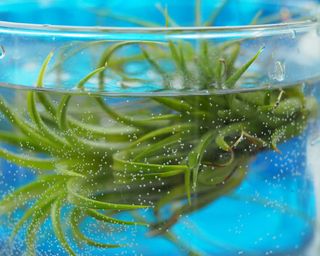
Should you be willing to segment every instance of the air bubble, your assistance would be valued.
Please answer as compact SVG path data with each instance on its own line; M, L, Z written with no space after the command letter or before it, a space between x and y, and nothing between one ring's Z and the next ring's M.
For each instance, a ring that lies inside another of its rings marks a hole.
M280 61L276 61L274 65L273 70L272 69L270 73L269 71L269 78L276 81L281 82L285 79L285 64Z
M0 47L0 59L3 59L5 57L6 53L5 49L1 44Z

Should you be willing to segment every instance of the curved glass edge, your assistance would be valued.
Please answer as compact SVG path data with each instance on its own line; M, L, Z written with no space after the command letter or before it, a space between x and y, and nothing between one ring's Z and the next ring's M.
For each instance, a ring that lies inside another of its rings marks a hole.
M78 38L82 40L89 39L93 40L96 39L103 40L118 39L128 40L133 39L142 40L151 35L153 40L157 34L160 37L166 36L172 38L180 38L182 39L195 38L199 35L206 35L210 38L250 37L255 36L270 36L282 34L289 30L294 30L298 32L305 32L319 25L319 21L315 16L315 18L308 20L296 22L260 25L236 26L212 27L170 27L166 28L162 27L141 28L137 27L131 28L103 27L90 27L86 26L80 27L46 25L42 25L23 23L17 23L0 21L0 33L5 34L43 36L58 36L68 38Z

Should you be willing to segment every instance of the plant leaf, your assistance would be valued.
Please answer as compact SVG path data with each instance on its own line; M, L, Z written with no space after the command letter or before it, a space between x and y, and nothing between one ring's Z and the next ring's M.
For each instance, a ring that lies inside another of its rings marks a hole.
M61 197L57 199L56 199L53 204L51 208L51 219L53 230L55 234L56 237L64 249L72 256L76 256L76 254L71 247L65 236L64 232L61 225L61 209L63 205L63 198Z
M146 223L139 222L127 221L116 219L108 216L97 211L92 209L89 209L85 211L86 214L91 217L99 221L105 222L113 224L128 225L135 225L148 226L148 224Z
M213 11L208 19L204 24L204 26L210 26L215 25L215 23L218 17L226 6L230 0L223 0L218 8L217 8Z
M80 194L76 191L77 186L76 183L76 179L72 179L68 182L67 186L68 194L68 198L69 202L79 207L96 209L113 210L134 210L139 209L148 208L148 206L140 205L135 205L110 203L99 201L92 199L91 199Z
M32 220L28 227L26 234L26 246L27 252L25 253L29 256L36 256L36 250L37 234L39 233L39 229L44 222L47 218L49 214L49 206L42 208L41 212L39 211L35 213L32 217Z
M59 194L57 190L59 190L59 184L55 184L55 185L45 191L36 202L30 208L25 211L23 216L20 219L17 224L16 223L12 232L11 239L13 239L18 232L26 221L31 218L35 214L41 214L42 211L56 199Z
M48 65L54 54L53 52L50 52L48 56L46 58L43 64L42 65L42 66L39 73L36 85L38 87L43 87L43 82L44 78Z
M243 75L249 68L257 59L263 51L264 48L260 48L256 55L249 61L240 68L233 74L229 77L225 83L225 84L228 88L232 88L236 83Z
M70 218L71 229L73 234L76 239L76 240L81 241L85 243L90 246L101 248L116 248L123 247L123 245L113 244L108 244L95 241L89 238L85 235L82 232L79 227L80 223L80 220L81 212L79 208L74 208L71 213Z
M192 169L193 183L193 187L195 190L197 183L197 178L199 170L200 164L206 149L213 140L216 135L217 135L217 130L207 132L203 137L201 137L200 141L196 147L189 153L188 158L188 165L190 169L191 171Z
M43 171L54 170L55 164L55 159L48 159L32 157L28 156L24 154L16 154L8 151L0 147L0 157L6 159L12 163L16 164L22 167L24 167L31 168L36 170Z

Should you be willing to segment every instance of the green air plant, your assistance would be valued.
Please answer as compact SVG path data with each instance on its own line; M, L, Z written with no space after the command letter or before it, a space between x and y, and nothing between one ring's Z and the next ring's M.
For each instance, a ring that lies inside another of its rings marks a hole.
M280 90L263 89L255 92L180 96L152 96L146 101L140 100L134 108L126 105L117 106L108 102L109 97L87 96L82 104L94 107L90 114L90 121L81 113L74 111L81 97L68 94L61 96L36 90L27 92L27 113L17 113L11 105L1 97L0 110L12 128L0 131L0 138L3 144L13 145L21 149L22 153L10 151L0 147L0 156L10 162L30 169L38 174L35 180L5 196L0 203L0 214L9 215L26 206L24 213L13 229L11 239L15 237L22 227L26 227L27 255L35 255L36 234L45 221L50 218L53 232L63 248L71 255L76 255L63 226L67 225L72 232L72 238L80 244L101 248L118 248L127 244L105 243L91 239L80 227L89 219L102 223L123 226L140 225L149 227L149 235L163 235L175 239L167 232L183 215L196 211L237 188L245 178L251 159L259 152L270 149L280 152L277 145L302 133L316 108L316 100L304 96L301 85L297 84ZM106 71L121 76L123 83L141 81L127 74L123 66L128 62L144 61L161 79L167 89L174 88L172 81L178 81L187 89L211 90L216 89L232 89L244 78L247 71L263 52L263 47L245 63L238 65L242 42L215 44L206 40L201 41L197 50L188 42L182 40L165 42L135 41L114 43L110 45L106 42L96 42L85 47L107 44L96 69L89 73L77 85L79 91L85 92L86 83L96 75L100 89L104 90ZM42 87L48 65L55 53L50 53L42 65L36 87ZM127 58L118 54L119 50L133 45L139 47L139 53ZM155 218L152 222L136 217L144 209L153 210ZM161 209L175 202L179 202L169 214L164 217ZM176 24L169 16L167 9L161 8L167 25ZM118 219L117 214L126 212L132 215L132 221ZM170 62L174 68L169 71L162 67L160 60ZM68 220L62 226L62 212L67 212ZM213 25L216 12L205 25ZM201 23L201 17L197 14L197 23ZM69 58L77 53L70 53ZM147 103L148 109L142 106Z

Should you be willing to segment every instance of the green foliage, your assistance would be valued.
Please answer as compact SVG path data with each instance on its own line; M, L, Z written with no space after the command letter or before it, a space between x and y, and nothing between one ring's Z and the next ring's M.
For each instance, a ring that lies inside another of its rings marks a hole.
M0 157L20 166L28 168L38 173L37 179L6 196L0 203L0 214L8 215L23 207L29 206L14 228L12 238L27 224L26 240L28 255L35 255L36 233L44 222L50 218L55 236L65 250L71 255L76 255L64 226L71 229L73 239L80 244L101 248L116 248L126 245L104 243L93 240L83 232L86 219L107 225L129 226L137 225L150 227L150 235L164 234L171 241L177 240L167 230L179 220L180 216L194 211L233 191L245 178L250 159L262 150L272 149L279 151L276 145L302 133L317 106L315 101L304 96L300 85L294 85L281 91L266 89L254 92L217 95L214 90L223 88L234 89L262 53L262 47L245 63L238 66L241 42L234 42L217 45L203 40L196 51L190 43L183 41L154 42L132 41L115 43L106 47L102 54L96 69L80 80L77 86L80 91L84 91L87 83L92 77L97 76L100 89L104 89L106 72L114 72L123 76L124 80L132 79L118 65L137 60L146 62L162 78L164 87L170 89L170 82L181 78L184 89L209 89L208 95L198 96L177 96L173 97L155 96L149 98L150 109L116 108L101 96L84 97L95 104L92 114L95 122L87 123L82 117L71 112L76 96L69 94L59 97L46 92L30 91L27 97L27 115L15 113L14 107L1 98L0 110L12 127L10 131L0 131L0 141L23 150L23 154L11 152L4 148L0 148ZM138 222L133 215L142 209L153 210L158 219L155 223ZM42 65L36 87L43 87L46 70L54 54L50 53ZM174 202L181 202L168 219L161 218L161 208ZM139 54L127 58L117 54L120 50L135 45L141 50ZM130 212L134 218L131 222L116 218L120 212ZM174 66L174 70L169 72L162 67L160 60L169 60ZM168 10L161 7L167 25L178 25L168 16ZM62 213L64 208L68 208L68 223L62 225ZM198 2L196 13L197 26L202 22ZM205 24L212 24L219 13L214 12ZM106 117L109 121L105 128L100 125ZM143 194L144 204L137 199Z

